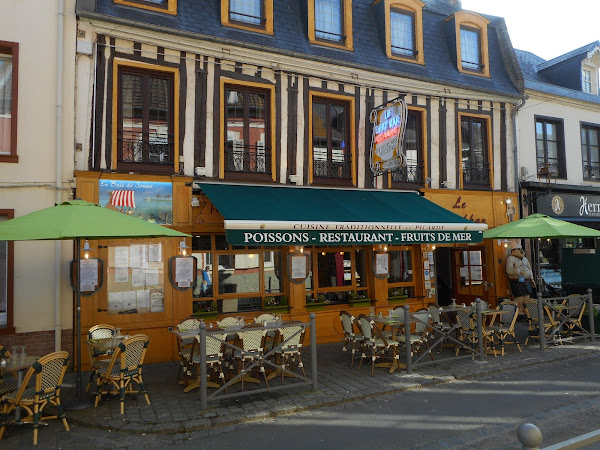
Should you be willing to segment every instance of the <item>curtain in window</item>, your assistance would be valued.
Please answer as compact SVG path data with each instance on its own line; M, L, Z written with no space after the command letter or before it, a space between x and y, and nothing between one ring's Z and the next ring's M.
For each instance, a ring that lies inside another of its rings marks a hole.
M248 23L254 25L261 25L261 6L262 0L230 0L230 20Z
M392 52L395 54L410 56L414 56L413 23L413 15L391 10L391 38Z
M473 30L461 28L460 32L461 46L461 51L462 67L466 69L475 70L481 70L480 63L479 38L479 33Z
M340 0L315 0L315 36L319 39L338 41L342 41L342 13Z
M10 154L11 148L11 124L12 102L12 59L10 55L0 55L0 154Z

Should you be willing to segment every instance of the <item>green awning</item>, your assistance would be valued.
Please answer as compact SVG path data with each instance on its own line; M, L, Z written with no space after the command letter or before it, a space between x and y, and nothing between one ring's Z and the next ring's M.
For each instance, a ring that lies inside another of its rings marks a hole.
M422 197L418 193L383 190L324 188L212 183L204 182L198 184L225 220L226 238L231 245L364 245L383 244L404 245L426 243L481 243L483 231L487 229L487 225L470 221L451 212Z

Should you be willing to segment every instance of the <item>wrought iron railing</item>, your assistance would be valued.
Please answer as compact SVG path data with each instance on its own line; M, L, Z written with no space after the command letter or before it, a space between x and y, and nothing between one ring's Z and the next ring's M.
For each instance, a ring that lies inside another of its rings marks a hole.
M424 180L424 165L422 164L412 163L409 161L406 166L400 169L396 170L392 172L392 182L401 183L413 183L422 184Z
M490 163L475 163L467 162L463 161L463 184L468 185L489 185L490 181Z
M554 159L552 160L544 161L544 158L538 158L537 161L537 173L540 173L540 170L545 167L548 168L555 168L559 178L563 177L563 173L561 167L561 166L558 161L559 160Z
M345 179L351 178L352 172L352 162L350 158L345 158L337 158L333 160L314 160L313 167L313 175L316 177L321 177Z
M225 162L226 170L232 172L258 173L271 174L271 154L270 149L261 146L249 145L241 145L228 142L225 148Z
M600 180L600 164L596 163L598 164L584 164L583 167L583 175L585 180Z
M118 137L118 147L120 150L120 161L131 163L141 163L167 165L172 164L172 159L174 143L171 136L161 136L157 138L153 137L150 141L141 140Z

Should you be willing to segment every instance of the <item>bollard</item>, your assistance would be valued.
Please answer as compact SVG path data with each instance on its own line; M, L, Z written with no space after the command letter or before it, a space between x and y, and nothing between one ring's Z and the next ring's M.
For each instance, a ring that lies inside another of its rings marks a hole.
M406 368L407 374L412 374L412 368L411 331L410 313L410 309L409 305L404 305L403 309L404 309L405 347L406 345Z
M313 392L318 390L317 369L317 363L316 324L316 317L315 313L309 313L310 323L311 355L311 365L312 387Z
M477 297L475 301L476 303L476 315L477 323L478 345L478 349L479 359L481 362L484 361L485 354L484 353L484 348L482 323L481 300Z
M538 291L537 296L538 320L538 333L540 344L540 349L545 351L545 343L544 320L544 312L542 298L542 293Z
M523 446L523 449L535 450L539 450L543 437L541 432L538 427L530 423L522 423L518 428L517 432L517 436L519 440Z
M592 289L588 287L587 292L588 295L587 304L588 309L589 327L591 337L591 341L594 342L595 340L595 325L594 320L595 308L593 302L592 293Z
M207 385L206 350L206 324L202 320L200 323L199 343L200 357L200 375L199 384L201 405L201 409L207 409L208 404Z

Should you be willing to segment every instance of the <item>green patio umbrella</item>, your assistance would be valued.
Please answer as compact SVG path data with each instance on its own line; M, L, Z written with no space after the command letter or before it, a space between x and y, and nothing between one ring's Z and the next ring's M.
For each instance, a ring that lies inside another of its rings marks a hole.
M44 209L0 223L0 241L48 240L76 240L76 249L81 249L81 239L95 240L100 239L151 238L164 237L191 237L186 234L166 227L144 221L140 219L81 200L77 199L56 204L55 206ZM88 406L81 401L82 389L81 364L81 319L80 315L81 295L78 279L76 293L76 299L77 366L76 391L78 403L74 405L71 409ZM80 252L76 251L76 267L79 267Z
M600 230L593 229L562 220L553 218L546 215L536 213L519 220L484 231L483 236L484 239L517 239L540 238L552 238L559 239L573 237L600 237Z

